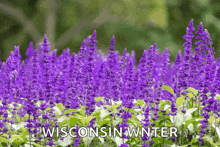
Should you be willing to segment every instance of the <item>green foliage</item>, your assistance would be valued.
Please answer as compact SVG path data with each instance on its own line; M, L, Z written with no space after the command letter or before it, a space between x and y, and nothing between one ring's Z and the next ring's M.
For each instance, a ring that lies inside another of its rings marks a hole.
M176 107L177 107L181 106L184 102L185 100L185 96L180 96L182 97L178 97L176 101Z
M0 136L0 142L2 143L6 143L7 145L9 140L4 137Z
M60 103L56 104L56 107L59 108L60 111L63 111L65 108L62 103Z
M175 37L171 34L167 28L169 23L168 17L169 15L165 0L153 0L149 1L137 0L121 0L117 1L95 0L90 1L84 0L64 0L66 1L57 0L54 2L50 0L45 1L41 0L32 1L28 0L25 0L20 2L12 1L5 3L1 1L0 25L1 27L0 32L1 36L4 36L0 41L2 45L0 58L5 61L9 54L13 49L14 45L19 45L23 60L26 57L25 52L30 41L34 41L35 48L37 48L39 44L43 39L43 35L47 34L52 49L57 49L59 55L65 48L69 47L71 51L78 52L83 39L90 35L96 28L99 42L97 47L107 53L109 46L109 41L112 35L116 35L116 42L121 42L117 44L117 49L121 54L125 46L129 51L136 50L138 60L141 56L140 51L157 42L158 46L161 51L168 46L171 53L171 60L173 60L177 52L175 48L180 48L182 44L178 44L173 41Z
M169 86L165 85L164 85L162 86L161 87L161 88L169 92L173 95L175 96L174 90Z
M70 125L73 126L77 125L81 120L80 119L75 117L71 117L70 120Z
M161 52L164 48L168 47L171 54L171 61L173 61L177 53L177 48L183 50L182 45L183 42L182 37L185 33L189 20L193 18L196 25L200 22L204 22L204 28L208 29L215 46L215 50L218 50L220 42L218 38L220 30L219 24L220 20L219 10L220 2L216 0L215 1L203 0L188 1L174 0L152 0L148 1L138 0L121 0L117 1L95 0L64 0L66 1L57 0L51 5L47 3L51 1L37 0L33 1L29 0L24 0L20 1L13 1L1 2L0 21L0 33L2 37L0 41L2 45L0 58L5 61L9 54L13 49L14 45L19 45L23 60L25 57L25 51L30 41L34 41L36 49L43 38L43 34L47 34L53 49L58 49L58 53L61 53L63 49L69 47L71 51L78 51L83 39L90 35L96 28L99 42L98 47L106 52L109 47L109 41L112 35L116 35L116 42L121 42L116 45L121 54L125 46L130 51L134 49L137 53L137 59L139 59L141 55L141 51L154 43L158 43L158 46ZM47 20L48 16L53 19L55 19L54 24ZM218 57L220 53L216 52L215 56Z
M112 105L96 106L94 112L89 116L85 114L85 106L83 106L79 109L66 109L61 103L57 104L53 107L58 115L56 117L58 120L59 128L64 127L68 128L73 127L77 125L80 127L88 127L91 121L95 118L95 122L94 126L99 128L106 127L106 132L112 131L112 127L118 128L119 124L123 122L122 116L115 115L122 109L128 111L133 115L129 118L127 122L130 128L137 127L142 128L142 120L146 117L142 115L144 113L142 108L146 107L145 101L141 100L134 100L135 106L141 106L141 109L134 108L130 109L124 107L120 108L122 102L117 102L119 103L112 102ZM150 116L150 122L153 123L154 122L156 127L173 127L174 124L178 131L177 143L179 147L186 147L189 145L194 146L198 145L198 133L201 127L200 121L204 118L198 114L198 105L192 105L191 102L198 95L198 91L192 88L186 89L187 93L188 99L185 100L185 96L182 95L176 99L176 105L179 109L176 116L164 116L160 110L167 110L166 114L168 114L171 110L169 101L161 100L159 104L159 110L158 114L160 117L155 122ZM0 136L0 141L2 146L10 144L14 146L26 145L30 145L29 138L28 140L29 134L26 127L25 129L26 122L24 121L28 119L28 114L21 119L21 121L10 126L7 122L6 125L6 129L11 127L14 129L13 131L9 130L9 132L13 136L9 139L8 134L4 134ZM123 143L123 139L118 135L115 137L105 137L106 141L104 141L104 138L92 136L93 137L88 136L80 139L80 143L79 147L90 146L92 141L94 146L119 146ZM215 144L213 130L216 130L217 136L217 143L220 139L220 130L219 126L215 126L215 121L220 122L219 118L215 119L215 115L211 115L208 121L211 129L213 134L209 133L203 138L205 139L204 146L212 146L214 147L219 145L219 143ZM170 147L175 146L174 142L172 141L170 137L166 138L161 138L161 132L158 132L158 136L152 138L153 132L151 135L151 139L155 142L154 146L165 146ZM141 135L140 132L138 137L129 137L129 139L124 139L124 143L137 147L141 146L144 142L140 139ZM62 146L67 146L73 143L74 139L68 136L63 141L56 137L56 134L54 134L54 141L57 145ZM32 146L38 147L45 146L45 141L40 145L34 142L35 138L33 135L31 141ZM172 88L165 85L161 87L175 96L175 94ZM98 97L94 99L98 102L99 101L104 101L103 97ZM187 136L188 132L193 135L190 140ZM185 114L180 111L184 108L187 112ZM39 120L44 123L46 122L39 116ZM38 102L35 104L39 106L40 102ZM99 132L99 135L104 135L103 133ZM204 106L200 106L199 111ZM8 113L11 115L11 109ZM20 119L18 116L14 119ZM49 120L53 126L53 122ZM49 111L53 108L49 108L48 111ZM7 118L10 120L13 118ZM180 140L183 139L183 142Z
M194 95L197 95L198 93L198 91L194 88L190 87L185 90L188 91ZM187 94L189 94L188 92Z
M102 101L106 101L104 99L104 97L97 97L95 98L96 102L98 102L102 100Z
M77 112L79 110L75 109L69 109L65 111L64 111L63 115L64 115L68 113Z
M22 139L22 137L18 135L12 135L10 139L13 145L19 146L20 145L26 142Z
M137 100L136 104L141 105L139 106L143 106L144 102L145 104L144 100Z

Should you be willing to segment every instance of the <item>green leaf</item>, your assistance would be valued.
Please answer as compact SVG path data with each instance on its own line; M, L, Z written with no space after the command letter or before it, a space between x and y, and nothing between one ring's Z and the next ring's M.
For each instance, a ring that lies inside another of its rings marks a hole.
M25 142L22 138L21 136L17 135L12 135L10 139L13 145L19 146L20 145Z
M182 97L178 97L176 101L176 107L178 107L182 105L185 100L185 96L180 96Z
M184 129L187 129L188 125L192 123L195 129L198 123L199 124L200 121L199 120L197 121L193 118L188 120L187 120L184 125Z
M168 110L169 106L170 108L171 106L166 104L164 107L164 110Z
M191 133L193 133L193 125L194 124L190 123L187 128L188 128Z
M81 123L82 122L84 126L87 126L93 118L96 118L92 115L88 116L90 117L86 117L79 115L78 115L80 118Z
M186 109L186 114L190 114L196 111L198 109L196 108L191 108L187 110Z
M194 143L198 142L198 139L194 138L193 137L190 143Z
M86 118L86 123L85 121L86 127L90 122L91 120L95 118L93 115L90 115L90 116Z
M34 143L36 142L31 142L31 146L32 145L36 147L45 147L38 144ZM26 144L30 146L30 142L26 142Z
M209 142L212 146L215 146L215 143L213 142L213 138L207 135L206 135L203 137L205 141Z
M220 122L220 118L218 118L217 117L216 122Z
M194 88L190 87L185 90L191 92L195 95L199 94L198 93L198 91Z
M218 95L214 98L217 100L220 100L220 95Z
M220 129L218 128L218 124L216 128L213 122L212 127L215 128L218 135L220 141Z
M69 109L65 111L64 111L63 115L64 115L68 113L77 112L79 110L75 109Z
M145 116L140 114L138 116L137 114L137 118L140 122L141 121L146 118L145 117Z
M28 141L27 137L26 137L29 133L27 128L21 128L22 131L20 135L22 139L26 142Z
M118 107L122 104L116 104L118 105L113 104L112 107L112 112L114 112L117 108Z
M20 128L24 128L24 127L26 123L25 122L21 122L18 124L13 124L12 126L16 131L20 129Z
M105 143L104 138L98 137L101 142L101 144L104 144Z
M112 107L108 105L104 105L103 107L105 107L110 110L112 109Z
M156 144L157 142L159 145L163 144L163 140L164 142L165 143L169 145L172 145L173 143L174 142L164 139L164 140L161 138L160 138L156 137L158 138L153 138L153 142L154 140Z
M61 110L57 107L56 106L52 108L55 110L56 110L56 113L59 117L62 113Z
M57 144L64 147L65 146L66 146L70 145L72 141L71 142L71 137L69 135L63 139L63 141L60 140L60 138L57 142Z
M85 107L82 108L81 106L81 109L77 112L81 115L84 115L85 113Z
M144 100L137 100L137 103L141 106L143 106L144 102L145 104Z
M100 113L100 111L95 111L91 114L96 117L97 120L99 120L100 116L101 111Z
M142 127L142 125L140 121L130 119L131 122L135 125L139 127Z
M91 138L88 134L87 136L83 138L84 146L85 147L89 147L89 146L91 142L95 136L96 135L92 135Z
M115 137L111 137L111 139L115 142L117 146L121 146L119 145L123 144L123 139L117 136ZM125 143L129 140L126 139L124 139L124 143Z
M46 111L50 111L51 109L52 108L48 107L44 110Z
M57 105L56 103L56 107L58 107L62 112L65 108L62 103L58 103Z
M115 146L115 142L114 144L111 140L111 143L110 141L108 142L104 142L106 143L102 146L104 147L108 147Z
M129 110L129 113L136 113L137 111L133 109L124 109L127 111Z
M209 124L212 124L215 119L214 116L210 116L209 120L208 118Z
M110 114L108 110L104 109L102 109L100 115L100 119L102 120L103 119Z
M104 102L105 101L104 97L95 97L95 101L98 102L102 100Z
M117 120L113 120L113 125L114 127L120 123L121 121L122 123L122 119L120 118L115 119Z
M142 113L142 109L134 109L135 111L135 113Z
M60 126L68 125L70 122L70 118L68 117L62 116L64 117L58 118L58 122Z
M174 117L175 123L175 127L178 127L182 125L183 121L184 116L183 118L184 114L182 113L177 113L176 117L175 115ZM173 124L173 117L174 116L170 115L170 119Z
M71 126L75 126L78 122L81 122L79 118L74 117L70 117L70 124Z
M208 96L212 93L209 92L205 94L207 95Z
M9 138L9 135L4 133L0 136L3 137Z
M184 114L184 120L186 121L192 118L192 114L190 114L197 110L197 108L191 108L185 111L187 112Z
M160 101L160 110L163 110L165 105L170 105L170 103L166 101L162 100L164 101Z
M191 93L189 93L185 94L189 97L187 98L194 98L195 96Z
M113 122L109 120L100 120L102 121L98 121L97 123L99 126L100 127L101 127L106 124L111 124ZM115 121L114 119L113 121Z
M0 143L4 143L3 142L7 144L8 144L9 139L7 139L3 137L0 136Z
M169 86L165 85L161 86L161 88L169 92L175 96L174 90Z

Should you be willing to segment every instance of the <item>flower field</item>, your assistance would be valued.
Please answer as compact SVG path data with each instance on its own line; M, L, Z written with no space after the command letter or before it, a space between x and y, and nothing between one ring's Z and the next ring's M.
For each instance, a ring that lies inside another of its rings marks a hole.
M115 49L115 40L114 35L111 40L109 51L107 56L96 48L96 31L90 36L83 40L79 53L70 53L69 49L65 49L61 55L57 57L56 50L51 51L46 35L44 35L43 43L36 49L33 48L33 43L31 42L26 52L27 58L23 61L19 52L19 46L15 46L10 55L5 62L0 62L0 146L22 147L31 146L36 147L47 146L70 147L74 146L83 147L174 147L220 147L220 89L218 85L220 84L220 66L219 59L214 58L213 43L207 30L203 29L203 25L201 22L197 31L193 25L193 20L191 20L184 36L184 53L178 52L174 63L170 64L168 47L161 53L157 50L157 45L155 44L144 50L138 65L136 67L136 61L135 52L128 53L125 48L122 57ZM103 132L98 132L96 136L85 135L85 137L81 137L78 132L81 127L99 129L105 127L109 134L102 138ZM130 135L129 128L154 128L144 135L140 131L134 136ZM162 127L175 127L177 130L177 136L168 129L166 138L161 130ZM122 134L112 135L114 128L122 129ZM65 126L68 135L64 135L62 129ZM53 133L55 128L55 133L45 135L45 130ZM194 43L196 47L193 50L192 46ZM71 126L75 128L70 130Z

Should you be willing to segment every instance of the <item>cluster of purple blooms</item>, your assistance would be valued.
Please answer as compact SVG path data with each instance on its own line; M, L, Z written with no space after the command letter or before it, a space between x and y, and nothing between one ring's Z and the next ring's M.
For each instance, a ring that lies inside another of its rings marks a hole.
M62 103L66 109L79 109L81 104L86 107L86 114L90 115L95 109L95 105L103 104L95 101L94 97L104 97L107 104L111 104L112 100L115 101L121 100L124 107L130 108L134 107L133 100L144 100L148 106L144 110L145 119L142 121L142 125L146 127L155 125L155 123L150 123L150 116L155 122L158 118L160 100L169 100L171 103L171 111L168 115L176 116L178 108L175 105L176 99L173 95L166 91L161 89L155 89L163 85L167 85L173 88L178 98L182 90L193 87L199 91L199 99L205 107L201 111L208 111L201 114L206 118L200 123L202 124L199 141L204 141L202 138L206 132L207 122L209 115L207 112L213 111L219 118L219 101L214 99L215 95L220 92L219 84L220 82L220 64L218 60L214 58L214 50L210 36L207 30L203 30L203 26L201 22L197 32L193 25L193 20L191 20L183 38L187 41L183 44L184 48L184 53L182 57L180 50L178 53L174 63L170 64L169 57L168 47L160 54L155 44L144 50L138 66L135 66L136 60L134 51L128 53L125 48L122 57L115 49L115 39L113 35L110 45L110 51L106 57L101 51L96 49L96 30L93 34L83 41L78 54L73 52L70 56L70 49L65 49L60 56L56 56L56 50L51 51L46 35L44 37L43 43L36 49L33 48L33 43L31 42L26 52L27 58L26 60L21 61L21 56L19 52L19 47L15 47L5 62L0 62L0 99L3 103L0 106L0 116L4 117L0 122L1 133L7 132L5 121L12 124L16 121L7 121L8 116L7 111L13 109L12 114L18 114L22 119L27 113L29 117L26 121L29 132L35 134L39 131L39 127L48 127L52 125L48 120L53 120L55 126L59 126L55 118L56 114L54 108L46 112L46 108L55 106L55 103ZM121 111L121 116L124 120L120 125L125 132L127 125L126 121L132 116L128 111ZM23 105L18 110L15 103L13 108L9 108L8 104L14 102ZM192 38L196 39L195 44L195 52L192 48ZM75 141L74 145L78 146L80 141L79 136ZM43 125L39 120L39 116L46 120ZM38 101L42 101L41 105L38 107L34 104ZM140 139L145 141L151 139L145 136ZM149 145L144 142L145 147L154 144L151 140ZM209 91L211 94L211 100L206 96ZM42 115L38 110L45 111ZM167 112L162 109L164 116ZM48 145L54 144L51 140ZM124 143L121 147L129 145ZM152 107L150 103L156 103ZM36 136L39 140L43 138ZM187 111L182 110L183 114ZM129 138L124 135L123 138ZM32 115L33 119L29 119Z

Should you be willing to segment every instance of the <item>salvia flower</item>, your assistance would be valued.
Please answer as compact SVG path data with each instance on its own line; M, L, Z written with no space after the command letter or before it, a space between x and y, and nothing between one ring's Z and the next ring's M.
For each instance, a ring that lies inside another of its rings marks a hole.
M156 43L148 49L145 49L138 65L136 67L135 52L128 53L126 48L121 57L115 49L115 36L111 38L109 51L107 56L96 48L96 31L82 42L79 53L74 53L70 56L70 48L65 49L60 56L57 56L57 50L51 50L46 35L44 35L43 43L36 49L33 48L33 42L30 43L26 53L27 59L21 62L21 56L19 52L19 46L15 46L10 55L5 62L0 61L0 98L1 102L0 111L1 120L0 121L1 133L14 129L6 124L12 125L17 123L15 115L19 115L21 120L28 115L25 126L29 132L36 138L35 142L39 143L42 138L38 137L39 127L44 127L48 129L51 127L59 127L58 120L55 118L57 114L53 108L55 103L62 103L65 108L63 112L68 109L79 109L81 105L85 106L86 114L89 115L94 111L96 106L100 106L105 103L106 105L110 104L114 101L122 100L122 104L118 109L119 113L109 115L115 117L120 117L124 120L118 125L125 131L129 125L127 121L132 115L129 110L142 107L144 118L141 123L144 128L155 125L158 118L160 100L167 100L171 101L171 111L167 114L173 116L173 125L175 125L174 118L177 113L176 100L174 96L168 92L157 87L164 85L168 85L173 88L178 98L183 93L180 92L190 86L198 90L199 99L203 106L200 113L204 118L201 122L201 128L198 141L203 142L203 138L208 131L210 112L215 113L217 119L220 115L220 103L215 97L219 92L220 76L219 59L214 59L214 52L213 43L207 30L203 28L202 22L196 32L191 19L184 36L184 52L182 57L180 49L174 63L170 64L168 48L160 55ZM145 135L140 138L144 142L143 146L153 146L154 142L149 136ZM147 105L137 107L133 104L133 100L139 100L143 100ZM94 97L104 97L105 102L96 103ZM53 137L48 137L47 146L57 145L52 141ZM17 109L15 105L10 109L8 105L15 102L23 106ZM80 145L80 139L78 135L72 144L76 146ZM93 128L97 119L93 118L90 122L88 126ZM195 46L195 53L192 48L192 40L195 36ZM160 110L165 117L167 110ZM185 114L187 110L182 107L181 112ZM76 113L67 113L65 117L73 115ZM120 146L129 146L124 141ZM130 139L124 133L122 138ZM7 118L11 115L7 112L10 111L12 115L11 119ZM122 107L128 107L127 111L123 110ZM39 118L43 119L44 123L40 122ZM36 102L40 102L40 105L36 106ZM47 110L48 106L52 109ZM171 139L176 141L175 137ZM206 93L210 93L209 97Z

